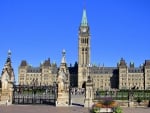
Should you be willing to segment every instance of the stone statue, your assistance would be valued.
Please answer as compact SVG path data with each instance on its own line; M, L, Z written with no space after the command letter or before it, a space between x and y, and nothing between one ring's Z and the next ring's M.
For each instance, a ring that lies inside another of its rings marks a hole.
M9 77L5 72L4 75L2 77L2 89L8 89L8 81Z
M1 85L3 85L3 89L8 89L8 81L6 79L3 84Z
M61 73L60 71L57 79L58 85L58 92L63 92L65 89L66 76L64 72L65 71L61 71Z

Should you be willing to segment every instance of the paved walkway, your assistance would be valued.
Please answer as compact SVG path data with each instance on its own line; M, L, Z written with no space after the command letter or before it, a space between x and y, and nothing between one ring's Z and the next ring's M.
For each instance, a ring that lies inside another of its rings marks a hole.
M12 105L10 106L0 106L0 113L89 113L87 108L79 107L58 107L50 106L46 105L48 106L40 105ZM123 108L123 113L150 113L150 108Z
M13 105L9 106L0 106L0 113L88 113L88 109L81 107L59 107L44 105Z
M150 108L123 108L123 113L150 113Z

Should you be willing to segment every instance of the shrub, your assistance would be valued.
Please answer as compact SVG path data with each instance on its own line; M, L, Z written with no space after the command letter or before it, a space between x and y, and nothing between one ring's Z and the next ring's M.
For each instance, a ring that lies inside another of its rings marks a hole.
M114 113L123 113L122 110L122 108L120 107L116 107L114 111Z
M142 99L139 97L138 96L137 101L139 104L142 102Z

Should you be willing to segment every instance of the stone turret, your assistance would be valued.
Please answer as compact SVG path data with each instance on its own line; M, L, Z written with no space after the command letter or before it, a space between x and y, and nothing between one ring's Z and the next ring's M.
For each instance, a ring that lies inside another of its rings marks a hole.
M122 57L118 66L119 72L119 89L127 89L130 87L127 85L124 84L128 84L128 68L126 62ZM127 81L126 81L121 80L125 78L124 77L125 77Z
M145 60L144 67L144 84L145 82L144 87L145 90L149 90L150 88L150 82L149 78L150 70L150 60Z

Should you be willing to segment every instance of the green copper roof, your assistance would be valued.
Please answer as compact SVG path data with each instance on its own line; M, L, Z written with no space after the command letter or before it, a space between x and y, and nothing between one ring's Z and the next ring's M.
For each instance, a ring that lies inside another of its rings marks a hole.
M81 24L81 26L88 26L88 23L86 14L86 10L84 8L83 12Z

